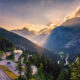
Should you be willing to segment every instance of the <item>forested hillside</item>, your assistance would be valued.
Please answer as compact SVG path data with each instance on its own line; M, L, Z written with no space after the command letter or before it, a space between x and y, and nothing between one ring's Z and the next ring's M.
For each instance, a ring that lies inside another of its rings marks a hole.
M32 53L43 54L47 57L52 59L56 61L58 60L59 56L53 52L41 47L40 47L33 43L29 40L22 37L14 33L8 31L2 28L0 28L0 35L1 35L6 38L8 39L15 44L16 47L26 50Z
M7 39L3 38L5 37L0 36L0 50L3 51L10 51L14 49L15 48L14 44Z
M65 69L64 67L60 74L57 80L80 80L80 54L79 54L76 60L77 61L75 61L70 64L66 66L65 65Z

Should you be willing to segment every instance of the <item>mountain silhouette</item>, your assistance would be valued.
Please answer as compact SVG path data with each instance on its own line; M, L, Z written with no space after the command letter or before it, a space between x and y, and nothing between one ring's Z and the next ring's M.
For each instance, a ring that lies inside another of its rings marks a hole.
M66 21L60 26L54 29L53 29L48 38L45 45L44 45L47 49L57 52L62 52L71 54L75 54L75 55L79 53L80 51L80 17L75 17L77 18L73 18Z

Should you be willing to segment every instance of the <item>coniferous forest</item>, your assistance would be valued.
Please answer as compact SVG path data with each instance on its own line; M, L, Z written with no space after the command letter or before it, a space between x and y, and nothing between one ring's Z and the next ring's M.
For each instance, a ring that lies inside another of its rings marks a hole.
M20 55L18 59L18 61L15 61L15 57L13 56L17 55L13 53L12 50L14 50L16 48L13 44L13 43L6 39L1 36L0 39L1 48L0 49L0 55L1 55L5 52L10 51L11 53L11 55L7 56L6 57L7 60L10 60L15 62L17 63L16 67L16 71L17 70L19 75L17 79L16 77L16 80L79 80L80 78L80 53L78 56L76 60L76 61L73 62L67 65L59 64L57 62L45 57L45 56L44 54L40 54L32 53L26 50L21 49L23 50L23 54ZM32 69L32 65L35 65L37 67L37 71L35 75L32 74L33 70ZM2 59L1 60L2 62Z

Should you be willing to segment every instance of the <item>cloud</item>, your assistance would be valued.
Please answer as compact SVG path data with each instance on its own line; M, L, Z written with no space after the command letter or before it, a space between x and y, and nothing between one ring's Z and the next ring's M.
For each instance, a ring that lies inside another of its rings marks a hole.
M71 18L80 17L80 7L76 7L78 8L71 14L65 18L66 20Z
M80 7L78 7L76 11L74 13L73 17L80 17Z
M45 25L49 23L57 24L61 24L60 23L64 18L67 13L68 15L69 10L70 12L72 8L69 7L73 6L72 3L73 2L75 1L73 0L0 0L0 25L5 26L3 27L7 26L12 29L13 27L16 28L18 28L15 26L22 26L28 24L34 24L32 25L38 24ZM78 1L77 1L78 3L80 2ZM39 28L38 25L37 27Z

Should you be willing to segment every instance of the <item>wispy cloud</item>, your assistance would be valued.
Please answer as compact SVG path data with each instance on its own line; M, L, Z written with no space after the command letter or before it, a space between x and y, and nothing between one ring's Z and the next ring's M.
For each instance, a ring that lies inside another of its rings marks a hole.
M10 28L8 29L13 28L17 28L17 26L21 26L29 24L38 25L38 24L41 25L45 25L49 23L58 24L63 20L65 16L75 8L75 5L74 7L70 7L74 5L72 4L76 2L74 1L76 0L0 0L0 26L4 27L7 26ZM76 1L77 3L75 4L79 3L79 0ZM38 28L40 27L38 26L37 26Z
M80 7L77 7L75 11L71 14L70 14L65 18L68 19L78 17L80 17Z

